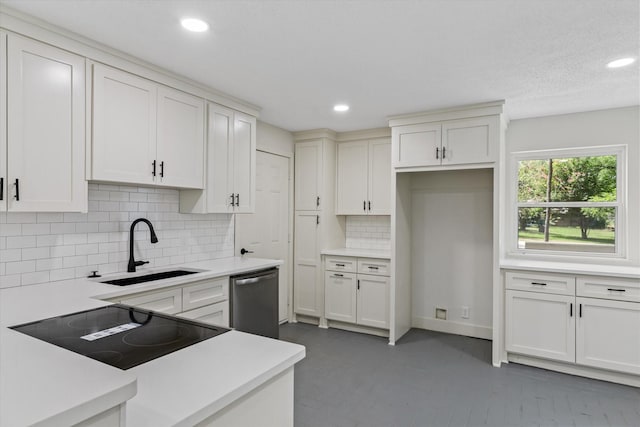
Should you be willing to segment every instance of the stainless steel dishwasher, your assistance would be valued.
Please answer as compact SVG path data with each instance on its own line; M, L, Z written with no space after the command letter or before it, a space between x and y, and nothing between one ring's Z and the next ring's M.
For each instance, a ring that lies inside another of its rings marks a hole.
M277 267L265 270L261 270L230 277L230 326L241 331L278 339L279 335L278 308L278 285L279 273Z

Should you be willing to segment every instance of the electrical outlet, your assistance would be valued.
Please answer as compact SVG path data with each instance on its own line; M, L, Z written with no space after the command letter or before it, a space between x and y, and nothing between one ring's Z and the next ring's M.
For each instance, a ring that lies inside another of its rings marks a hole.
M462 306L461 315L461 317L465 319L469 319L469 307L467 306Z
M442 320L446 320L447 316L447 310L443 308L438 308L436 307L435 315L436 319Z

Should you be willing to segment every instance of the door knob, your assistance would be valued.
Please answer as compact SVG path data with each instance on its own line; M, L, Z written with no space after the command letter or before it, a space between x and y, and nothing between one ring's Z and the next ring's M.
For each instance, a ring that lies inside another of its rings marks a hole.
M242 256L243 255L249 253L254 253L254 251L250 251L245 249L246 248L242 248L240 252Z

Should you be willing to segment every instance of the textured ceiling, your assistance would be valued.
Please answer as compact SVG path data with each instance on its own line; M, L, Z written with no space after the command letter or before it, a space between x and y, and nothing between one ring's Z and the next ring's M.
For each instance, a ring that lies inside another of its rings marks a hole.
M615 58L640 55L640 0L316 0L279 1L271 0L201 0L0 0L5 5L85 36L260 106L262 120L292 131L324 127L343 131L387 126L386 116L502 99L506 100L510 119L601 109L640 104L640 70L638 63L623 69L609 70L604 65ZM211 23L211 30L204 34L187 34L179 25L181 16L197 16ZM351 112L339 114L331 110L337 101L351 104Z

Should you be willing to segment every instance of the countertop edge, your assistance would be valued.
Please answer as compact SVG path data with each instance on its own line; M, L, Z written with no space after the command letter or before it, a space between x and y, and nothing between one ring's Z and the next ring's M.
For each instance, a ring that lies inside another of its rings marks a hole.
M338 248L332 249L327 249L320 251L321 255L339 256L352 257L367 258L386 259L390 260L391 256L390 251L369 249Z
M630 266L601 265L587 264L563 263L539 261L509 260L500 260L500 270L525 270L566 274L597 276L603 276L634 279L640 279L640 267Z

